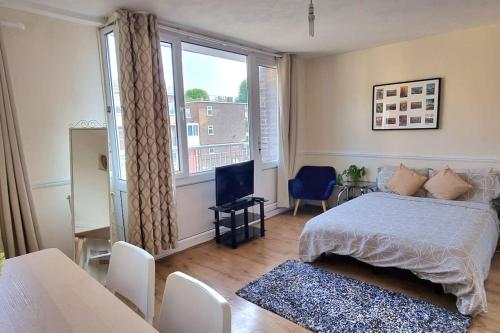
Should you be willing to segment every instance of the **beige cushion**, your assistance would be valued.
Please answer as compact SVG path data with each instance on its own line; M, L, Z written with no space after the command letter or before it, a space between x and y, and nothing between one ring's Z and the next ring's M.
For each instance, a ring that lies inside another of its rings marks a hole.
M493 171L486 172L492 168L461 169L453 168L452 169L461 179L470 184L472 188L454 200L488 203L488 205L492 200L500 195L500 181L499 174ZM429 178L431 178L439 172L429 169ZM423 189L427 196L433 198L432 194Z
M386 185L390 190L396 193L401 195L410 196L416 193L426 181L428 178L425 176L421 175L401 164L399 168L388 182Z
M377 186L379 191L393 193L386 185L400 167L399 165L384 165L379 167L377 171ZM425 176L429 179L429 172L433 169L425 168L410 168L410 170L414 171L419 174ZM428 197L428 192L422 187L412 196L423 197Z
M425 183L424 187L433 197L441 199L453 200L456 199L471 189L472 185L463 180L462 178L449 168L445 168L439 172Z

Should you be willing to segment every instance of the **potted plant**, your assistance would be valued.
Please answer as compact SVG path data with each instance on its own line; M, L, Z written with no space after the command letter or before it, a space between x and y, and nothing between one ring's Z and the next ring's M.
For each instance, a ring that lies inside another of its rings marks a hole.
M348 168L343 171L342 175L347 176L347 179L352 182L356 182L363 178L365 176L366 172L365 167L359 167L355 165L350 165Z

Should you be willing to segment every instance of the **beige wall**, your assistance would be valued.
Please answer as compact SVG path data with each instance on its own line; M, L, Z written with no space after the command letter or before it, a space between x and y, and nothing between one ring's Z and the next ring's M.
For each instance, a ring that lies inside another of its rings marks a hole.
M331 164L341 171L349 164L354 163L369 166L372 172L370 178L374 178L374 168L384 163L396 164L403 161L411 165L426 165L437 167L445 165L487 165L500 167L500 63L500 25L451 33L337 55L306 60L305 105L302 117L305 121L305 135L300 136L300 164ZM377 84L429 78L442 77L440 130L391 131L371 131L372 85Z
M69 140L69 126L81 119L94 119L104 123L105 118L99 56L97 28L51 18L0 8L0 20L5 20L24 23L27 30L4 29L3 33L19 118L22 142L23 142L30 180L35 188L33 192L37 212L41 226L43 242L46 247L58 247L68 254L73 253L69 207L66 197L70 192L69 179L70 175Z

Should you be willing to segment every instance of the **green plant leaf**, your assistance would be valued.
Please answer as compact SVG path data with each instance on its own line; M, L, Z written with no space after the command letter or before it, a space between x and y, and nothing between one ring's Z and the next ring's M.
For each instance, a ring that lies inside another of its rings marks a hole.
M348 177L352 180L358 180L364 176L365 176L366 172L366 171L365 167L359 167L355 165L351 165L341 173L344 175Z

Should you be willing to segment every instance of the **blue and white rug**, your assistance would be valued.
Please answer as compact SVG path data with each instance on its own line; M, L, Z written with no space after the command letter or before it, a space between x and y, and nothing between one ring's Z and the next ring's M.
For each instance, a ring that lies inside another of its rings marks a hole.
M467 331L471 318L457 312L453 312L421 300L414 299L399 293L390 291L364 282L320 269L308 264L293 260L289 260L237 291L237 295L245 299L315 332L399 332L403 333L432 332L462 333Z

